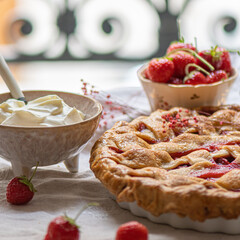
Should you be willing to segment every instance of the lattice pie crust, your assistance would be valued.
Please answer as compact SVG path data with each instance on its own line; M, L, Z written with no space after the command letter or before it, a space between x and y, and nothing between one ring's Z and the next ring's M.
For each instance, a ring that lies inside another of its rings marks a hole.
M155 111L149 116L141 116L129 123L124 121L117 122L112 129L106 131L103 135L95 144L91 152L90 165L95 175L116 197L118 201L131 202L135 201L141 207L156 216L164 213L173 212L181 216L187 216L194 220L203 221L209 218L223 217L227 219L239 217L240 213L240 108L235 105L218 107L205 107L193 110L181 108L173 108L168 111L160 110Z

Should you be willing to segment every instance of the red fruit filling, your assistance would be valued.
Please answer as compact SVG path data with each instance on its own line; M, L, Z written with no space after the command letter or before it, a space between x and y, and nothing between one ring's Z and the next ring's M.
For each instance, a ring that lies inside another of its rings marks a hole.
M170 156L174 159L179 158L183 156L185 156L195 151L200 150L206 150L210 152L214 152L218 150L219 150L222 145L240 145L240 143L236 142L226 142L224 143L207 144L206 144L198 148L189 150L187 151L172 153L170 153Z
M217 178L219 178L230 171L234 169L240 169L240 163L236 162L235 161L234 157L230 156L226 157L214 158L210 161L215 165L210 166L212 167L201 169L203 170L193 171L190 175L190 176L195 177L206 179L210 181L216 181ZM206 146L200 149L195 149L188 151L170 154L173 159L180 158L180 157L185 156L194 151L204 149L209 151L210 152L214 152L214 151L219 149L220 144L218 145L212 145ZM182 168L191 166L188 164L181 164L183 165L179 165L176 169ZM230 143L230 142L226 144L233 145L234 143ZM239 145L239 143L235 143L235 144Z
M223 157L214 159L214 161L217 163L215 164L222 165L227 165L234 161L234 158L231 156L230 156L226 158Z
M147 129L147 126L143 123L141 122L139 125L137 130L141 132L146 129Z
M113 146L109 146L109 150L110 149L115 152L120 154L124 152L123 150L122 152L122 150L118 148Z
M203 169L204 170L194 171L191 175L191 176L196 177L207 179L208 178L219 178L224 175L230 171L234 169L240 169L240 164L233 161L233 162L227 165L217 165L219 164L214 165L211 167Z
M155 139L143 139L149 144L155 144L159 142Z

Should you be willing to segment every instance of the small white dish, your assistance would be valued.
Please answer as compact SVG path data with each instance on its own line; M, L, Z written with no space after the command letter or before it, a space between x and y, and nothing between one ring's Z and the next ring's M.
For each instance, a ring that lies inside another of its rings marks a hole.
M201 106L217 106L225 104L227 96L230 90L232 83L237 79L238 73L236 69L232 69L231 75L228 79L210 84L192 85L183 85L170 84L154 82L144 77L144 72L147 67L147 63L139 69L137 73L139 79L141 83L148 98L152 111L159 109L164 109L166 110L172 107L180 107L193 108Z

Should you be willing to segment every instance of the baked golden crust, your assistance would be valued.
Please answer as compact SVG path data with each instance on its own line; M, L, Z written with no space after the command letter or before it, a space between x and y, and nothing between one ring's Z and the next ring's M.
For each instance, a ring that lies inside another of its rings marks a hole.
M118 201L131 202L135 201L139 206L157 216L163 213L173 212L181 216L187 216L194 220L203 221L209 218L223 217L227 219L235 218L240 215L240 118L239 107L235 106L216 108L204 108L196 110L190 110L182 108L173 108L167 111L157 110L149 116L141 116L130 122L118 122L97 141L92 149L90 160L90 166L95 175L116 197Z

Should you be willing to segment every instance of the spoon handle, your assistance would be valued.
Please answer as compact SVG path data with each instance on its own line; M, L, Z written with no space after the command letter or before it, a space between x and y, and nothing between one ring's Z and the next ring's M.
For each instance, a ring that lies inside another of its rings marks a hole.
M24 95L18 85L6 62L4 58L0 54L0 75L1 75L3 79L10 91L13 98L27 102L26 101Z

